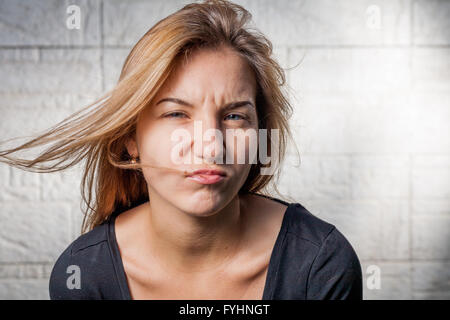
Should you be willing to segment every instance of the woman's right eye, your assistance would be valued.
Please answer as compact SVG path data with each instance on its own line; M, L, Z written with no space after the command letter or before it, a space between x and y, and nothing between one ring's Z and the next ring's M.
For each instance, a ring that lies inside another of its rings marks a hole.
M181 112L172 112L167 114L163 117L172 118L178 118L181 114L181 116L185 116L185 114Z

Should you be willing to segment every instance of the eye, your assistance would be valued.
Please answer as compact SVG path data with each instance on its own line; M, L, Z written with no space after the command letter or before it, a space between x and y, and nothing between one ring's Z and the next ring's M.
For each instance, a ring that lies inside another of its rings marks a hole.
M230 114L226 116L226 118L232 116L236 117L236 116L240 118L238 118L230 119L233 120L245 120L246 118L245 116L238 114Z
M170 113L169 113L165 115L164 116L164 117L169 118L180 118L181 115L181 117L186 116L184 113L180 112L172 112Z

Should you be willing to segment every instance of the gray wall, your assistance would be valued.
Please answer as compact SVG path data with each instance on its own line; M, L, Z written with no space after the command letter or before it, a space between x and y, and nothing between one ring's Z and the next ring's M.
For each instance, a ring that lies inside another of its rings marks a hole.
M279 186L283 193L301 203L313 213L337 226L353 245L361 260L364 274L364 298L369 299L450 299L450 131L450 1L378 0L249 1L237 1L253 14L255 24L274 44L276 56L285 68L298 66L287 71L291 97L295 112L291 122L301 157L300 167L290 147ZM0 0L0 140L42 131L86 104L114 85L126 54L145 31L158 21L182 6L187 1L117 1L113 0L31 1ZM53 174L28 173L0 164L0 299L48 299L48 278L55 259L79 234L81 220L79 183L80 168ZM72 30L66 27L66 9L72 3L81 8L81 28ZM365 271L373 264L381 271L381 289L371 289L365 284L371 275Z

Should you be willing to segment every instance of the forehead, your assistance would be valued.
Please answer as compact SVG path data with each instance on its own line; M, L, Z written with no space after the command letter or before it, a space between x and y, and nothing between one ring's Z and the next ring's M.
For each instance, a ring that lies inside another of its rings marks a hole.
M193 99L202 99L206 96L216 97L229 97L231 99L241 95L254 96L256 91L256 79L253 70L245 59L232 49L228 47L223 47L215 49L205 48L194 50L185 61L183 54L175 63L174 68L167 80L162 87L158 96L171 93L187 96Z

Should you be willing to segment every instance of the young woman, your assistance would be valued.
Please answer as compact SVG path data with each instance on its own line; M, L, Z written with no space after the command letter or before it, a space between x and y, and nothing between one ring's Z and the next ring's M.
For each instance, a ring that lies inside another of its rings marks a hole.
M82 184L88 188L88 196L82 195L87 207L81 235L63 251L52 269L49 286L51 299L362 299L362 275L359 260L351 245L336 227L314 216L299 203L289 202L260 193L274 177L261 170L281 161L285 149L286 137L290 135L287 121L292 109L282 90L285 80L283 69L271 58L272 45L263 35L246 27L251 15L241 6L225 1L205 1L188 5L159 22L140 39L126 59L117 85L88 112L75 114L47 133L15 149L2 152L3 161L22 168L38 168L40 172L61 170L83 159L87 160ZM270 163L234 161L243 154L250 160L251 143L246 143L242 149L232 147L236 139L249 140L248 132L266 129L268 134ZM57 142L38 158L28 161L7 155L18 150L37 146L49 142ZM75 160L65 166L37 167L38 163L59 159L61 163L71 157ZM191 136L181 144L173 139L177 129ZM204 134L212 128L215 138L204 139ZM238 133L230 138L225 133L231 129ZM274 131L280 141L273 147ZM231 155L232 161L220 161ZM188 162L173 161L177 157Z

